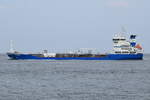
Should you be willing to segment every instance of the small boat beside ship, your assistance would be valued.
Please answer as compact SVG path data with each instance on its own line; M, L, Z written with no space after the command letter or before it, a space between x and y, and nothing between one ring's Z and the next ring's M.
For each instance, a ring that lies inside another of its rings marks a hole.
M123 34L115 34L115 35L112 40L113 42L113 48L111 52L110 53L102 54L98 53L94 53L90 50L87 51L89 52L83 52L79 50L78 51L78 52L60 53L48 53L45 49L43 53L23 53L17 52L12 49L11 50L11 51L7 53L8 57L11 59L19 60L22 59L22 60L29 59L46 60L142 60L143 58L143 49L140 44L137 44L136 41L136 36L135 34L131 34L129 37L129 39L126 39L126 36Z

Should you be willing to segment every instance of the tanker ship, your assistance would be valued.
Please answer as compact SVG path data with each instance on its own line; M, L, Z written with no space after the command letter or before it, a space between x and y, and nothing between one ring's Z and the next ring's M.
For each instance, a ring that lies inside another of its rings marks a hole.
M19 60L35 59L36 60L142 60L143 58L143 49L140 44L137 44L136 41L136 36L135 34L131 34L129 37L129 39L126 39L126 36L123 34L117 33L119 34L115 34L112 40L113 42L113 49L108 53L100 54L102 53L95 53L91 50L86 50L89 52L84 52L81 50L76 51L72 52L64 53L50 53L46 51L48 50L44 50L44 52L40 53L23 53L15 51L11 48L11 49L7 54L10 59Z

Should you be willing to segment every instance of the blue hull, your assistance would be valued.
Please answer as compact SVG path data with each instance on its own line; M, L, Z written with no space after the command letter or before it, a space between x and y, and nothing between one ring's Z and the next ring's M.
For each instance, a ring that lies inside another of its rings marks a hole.
M142 60L143 58L143 54L107 54L106 56L102 57L61 57L63 58L55 57L40 57L34 56L30 54L19 54L11 53L7 53L7 55L12 59L19 60L23 59L21 60L30 59L45 60Z

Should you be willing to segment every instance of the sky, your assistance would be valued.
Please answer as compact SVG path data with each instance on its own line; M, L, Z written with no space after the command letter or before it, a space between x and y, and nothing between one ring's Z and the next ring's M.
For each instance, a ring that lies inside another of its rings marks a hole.
M132 33L138 35L137 40L142 46L144 49L145 53L150 53L150 47L148 44L150 40L150 5L149 7L150 1L148 0L0 0L0 52L4 53L8 51L10 47L10 40L13 40L13 45L16 50L24 52L39 52L45 49L51 51L55 49L60 50L68 49L87 48L97 48L101 52L107 52L111 50L113 45L112 44L112 38L115 33L121 32L121 26L125 27L126 31L126 36Z

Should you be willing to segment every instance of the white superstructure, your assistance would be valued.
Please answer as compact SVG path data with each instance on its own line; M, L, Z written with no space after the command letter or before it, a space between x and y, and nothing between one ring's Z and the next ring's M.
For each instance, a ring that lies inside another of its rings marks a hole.
M130 40L127 40L124 34L115 34L115 36L113 38L113 49L112 53L117 54L131 54L142 53L143 52L142 47L138 44L137 46L136 43L136 35L134 34L130 35Z

